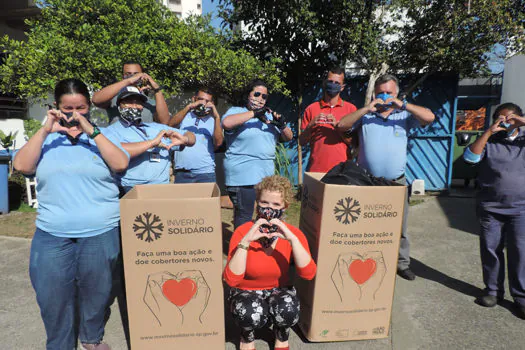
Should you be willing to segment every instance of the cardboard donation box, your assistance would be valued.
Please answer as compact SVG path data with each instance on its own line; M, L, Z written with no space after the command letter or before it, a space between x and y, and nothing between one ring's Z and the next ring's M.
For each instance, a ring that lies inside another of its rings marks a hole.
M222 226L220 214L220 193L216 184L151 185L136 186L120 200L121 212L122 247L129 318L131 345L132 350L171 349L224 349L225 345L222 274Z
M349 186L324 184L320 180L325 174L319 173L305 173L300 223L300 228L307 237L313 257L317 264L317 273L314 281L306 281L298 279L296 284L301 302L301 313L299 325L306 337L313 342L371 339L387 337L389 330L404 206L406 201L406 186Z

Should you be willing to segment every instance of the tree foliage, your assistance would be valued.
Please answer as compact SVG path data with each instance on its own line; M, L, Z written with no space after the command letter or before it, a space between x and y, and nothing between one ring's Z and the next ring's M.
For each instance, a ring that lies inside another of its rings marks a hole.
M436 72L452 72L466 76L470 76L482 73L488 59L487 54L495 43L508 44L511 40L518 49L516 53L522 52L524 33L524 0L467 0L463 1L437 0L360 0L356 1L338 0L283 0L277 1L219 0L222 18L233 28L242 22L244 30L240 31L236 39L239 47L244 47L260 58L278 58L280 62L279 68L288 74L287 86L295 92L302 77L319 77L330 62L341 64L350 63L372 75L386 69L396 73L407 73L430 74Z
M272 59L261 62L245 50L232 48L224 36L216 33L209 23L209 18L194 17L182 22L166 8L154 0L47 0L40 3L42 10L41 16L28 20L27 41L18 41L5 36L0 43L0 48L6 55L5 64L0 67L0 90L13 93L22 97L46 97L58 80L71 77L80 78L96 90L120 79L122 63L128 60L137 60L171 94L180 92L182 88L208 85L226 97L232 98L250 80L256 77L263 77L275 91L287 92L275 66L278 60Z

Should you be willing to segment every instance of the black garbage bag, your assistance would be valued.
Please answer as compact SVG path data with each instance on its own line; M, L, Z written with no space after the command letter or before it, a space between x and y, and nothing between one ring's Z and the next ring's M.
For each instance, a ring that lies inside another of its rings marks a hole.
M402 185L390 180L388 180L382 177L376 177L368 173L365 169L360 167L354 162L349 160L349 161L339 163L326 173L325 176L319 181L329 184L346 185L369 186L402 186Z

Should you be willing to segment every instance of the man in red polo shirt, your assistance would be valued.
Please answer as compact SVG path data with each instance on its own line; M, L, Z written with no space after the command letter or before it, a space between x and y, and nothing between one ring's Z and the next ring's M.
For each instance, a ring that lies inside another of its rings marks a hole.
M326 172L336 165L348 159L348 146L350 139L344 137L342 133L337 130L337 124L344 116L357 110L354 105L341 99L340 94L344 87L344 69L339 67L333 67L328 72L327 77L323 83L323 95L322 99L311 104L305 110L302 121L302 132L299 139L301 146L309 143L311 152L308 169L308 171L315 172Z

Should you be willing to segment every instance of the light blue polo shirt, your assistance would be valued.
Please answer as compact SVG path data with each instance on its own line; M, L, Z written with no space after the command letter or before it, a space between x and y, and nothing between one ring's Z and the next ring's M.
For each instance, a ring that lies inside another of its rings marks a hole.
M213 136L215 125L215 121L213 117L209 116L202 118L198 118L193 112L189 112L183 119L179 127L182 131L190 131L194 133L196 137L196 142L194 146L185 148L181 151L174 153L175 168L189 170L193 173L198 174L211 173L215 173L215 162Z
M143 184L165 184L169 183L169 176L170 160L169 151L162 147L156 147L130 159L129 167L125 173L119 175L120 185L125 188ZM104 129L108 133L115 139L123 143L129 143L140 142L153 139L163 130L172 130L183 134L179 129L171 128L165 125L157 123L146 123L141 128L145 131L146 135L135 126L126 127L120 120ZM178 150L178 145L171 150Z
M272 124L265 124L256 118L252 118L236 128L231 130L225 131L225 139L227 146L224 163L225 173L225 184L228 186L243 186L254 185L260 182L264 177L274 175L274 170L275 148L280 136L280 132L276 126ZM230 115L242 113L249 110L245 107L231 107L222 117L222 121ZM269 113L265 113L268 120L273 120L273 116Z
M80 135L78 144L73 145L64 134L52 133L47 136L43 144L41 156L36 169L38 200L38 208L36 222L38 228L54 236L77 238L96 236L118 226L120 218L119 205L119 192L116 178L104 161L94 141L84 134ZM109 136L108 138L122 149L119 143Z
M383 177L387 179L396 179L402 175L404 175L407 161L407 153L408 133L410 129L420 126L418 120L406 111L394 110L386 120L378 113L369 113L360 118L353 127L353 129L360 127L359 132L359 145L358 164L366 169L373 175L377 177Z

